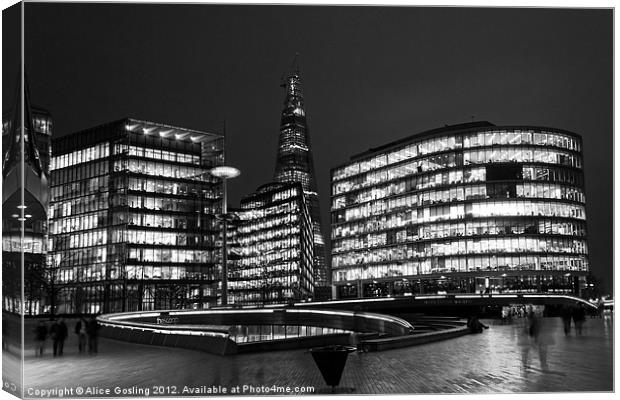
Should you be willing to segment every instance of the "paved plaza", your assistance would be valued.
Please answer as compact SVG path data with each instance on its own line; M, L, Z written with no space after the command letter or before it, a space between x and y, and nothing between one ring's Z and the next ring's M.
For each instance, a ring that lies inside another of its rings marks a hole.
M587 319L582 336L577 336L574 331L565 338L559 318L545 318L543 328L546 333L546 366L538 345L533 344L524 332L523 320L517 320L508 326L497 321L486 321L491 327L482 333L419 346L373 353L351 353L337 393L368 394L428 393L512 393L535 392L613 391L613 317L608 317ZM177 394L192 395L182 389L199 388L204 396L212 386L230 388L246 385L256 387L313 387L316 393L329 393L309 351L301 350L221 356L189 350L138 345L101 338L98 355L78 354L75 337L72 333L63 358L52 358L48 347L45 357L36 358L33 351L25 357L25 388L36 389L91 387L133 390L129 395L148 389L153 396L153 386L175 387ZM17 358L5 359L3 366L4 378L17 379Z

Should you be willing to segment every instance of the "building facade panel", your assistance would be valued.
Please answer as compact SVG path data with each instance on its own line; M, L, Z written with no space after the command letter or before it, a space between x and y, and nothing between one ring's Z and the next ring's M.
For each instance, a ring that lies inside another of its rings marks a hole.
M332 170L332 278L340 298L351 297L449 290L467 291L548 290L572 293L588 270L585 200L581 138L573 133L548 128L526 127L498 127L488 123L471 123L429 131L354 156L350 162Z
M291 301L305 300L313 296L314 288L313 257L314 245L312 223L306 202L302 185L298 182L284 184L278 183L263 185L254 194L244 197L241 201L241 209L235 213L239 218L236 222L234 240L239 257L237 261L233 261L229 278L229 287L231 303L238 304L281 304Z
M59 301L64 312L84 312L88 313L180 308L204 308L218 303L221 274L219 262L219 249L216 245L219 228L214 216L221 208L221 183L209 174L210 169L223 163L223 139L221 135L195 131L146 121L125 119L61 138L54 142L55 153L52 161L50 234L53 260L58 267Z

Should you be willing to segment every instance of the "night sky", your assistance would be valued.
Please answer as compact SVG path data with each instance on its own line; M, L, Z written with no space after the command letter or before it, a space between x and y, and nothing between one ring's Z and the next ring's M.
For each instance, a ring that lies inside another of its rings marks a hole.
M62 135L127 116L207 131L223 119L227 128L227 163L241 169L242 175L229 184L231 204L273 178L284 90L279 86L281 76L289 70L294 54L299 51L306 107L325 226L329 224L329 170L359 152L428 129L474 120L487 120L498 125L537 125L566 129L583 135L584 145L591 271L606 282L608 291L612 289L613 251L612 157L613 153L613 18L611 10L370 7L246 6L115 4L55 4L26 3L26 62L33 103L48 108L54 117L55 135ZM4 22L3 104L5 111L13 101L19 47L7 38L18 31L17 25Z

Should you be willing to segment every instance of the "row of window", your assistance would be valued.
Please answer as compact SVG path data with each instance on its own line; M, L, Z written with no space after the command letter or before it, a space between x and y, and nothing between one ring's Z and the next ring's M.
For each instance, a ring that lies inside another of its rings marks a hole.
M288 250L297 250L300 246L299 235L291 235L282 239L276 239L268 241L257 241L252 238L240 238L239 242L242 245L240 249L241 254L245 257L257 257L268 256L274 253L282 253Z
M451 187L447 189L430 191L376 201L369 206L373 207L382 203L386 210L395 211L402 208L420 207L425 205L477 199L498 198L541 198L570 200L585 203L584 191L579 188L555 184L533 183L512 184L488 183L487 184L462 187ZM355 205L359 196L340 196L332 199L332 210L337 210L348 206Z
M239 233L247 235L285 225L298 225L299 218L298 214L300 210L299 205L294 203L285 203L277 206L266 209L259 209L249 211L245 210L239 213L240 221L238 229Z
M58 251L72 249L104 245L114 243L108 240L107 229L100 229L83 232L79 232L66 235L60 235L52 237L52 247L54 251ZM100 261L106 261L104 259Z
M37 237L25 236L22 241L19 236L9 236L3 235L2 240L2 251L5 252L19 253L46 254L46 249L45 242L43 237Z
M212 263L216 261L215 255L213 251L177 249L153 248L135 248L131 247L129 250L129 262L157 262L180 263Z
M130 145L126 147L127 155L132 156L148 158L152 159L184 163L196 164L200 164L200 156L192 154L182 153L158 149L141 147Z
M80 180L108 174L109 170L108 169L109 164L108 160L104 160L89 163L69 168L53 171L50 180L50 186L55 186L74 182Z
M108 192L104 192L97 195L91 195L75 198L65 201L61 201L54 203L50 206L50 219L69 217L74 215L92 212L108 208Z
M198 268L192 268L181 266L144 266L128 265L126 268L127 279L136 280L148 279L175 280L179 279L198 280L206 280L208 281L220 279L220 275L215 268L206 268L202 267ZM214 291L208 289L201 295L206 296L215 295ZM196 292L194 296L198 295Z
M127 187L128 190L142 191L152 193L165 194L183 196L199 196L203 198L214 199L221 199L221 187L211 187L207 188L203 183L191 183L175 181L153 179L149 178L129 177Z
M483 217L532 216L552 216L585 219L585 209L583 205L561 203L523 200L519 201L487 201L415 208L414 210L396 211L388 210L385 204L370 204L338 211L332 213L332 223L344 223L372 217L381 217L384 222L398 220L394 226L383 226L377 229L389 228L411 223L421 223L445 220L454 220L472 217Z
M368 219L361 219L357 221L352 221L348 223L335 226L332 226L332 232L335 232L335 235L341 235L348 234L346 229L348 229L351 235L360 234L383 230L399 228L414 225L417 223L430 223L430 218L426 221L413 221L411 213L400 212L388 216L384 215L380 216L369 217ZM502 215L498 215L498 217L503 217ZM549 214L545 216L553 216Z
M484 235L509 235L532 234L548 234L578 236L586 236L586 222L546 219L514 219L488 218L490 219L473 220L465 222L422 224L413 224L402 228L408 241L413 241L449 237ZM339 225L332 230L332 238L335 239L352 236L365 235L377 231L374 224L370 224L363 222ZM334 243L334 248L339 246L337 239Z
M548 132L526 131L516 131L499 130L487 132L481 132L463 135L454 135L428 139L402 147L389 153L380 154L368 159L335 169L333 173L333 179L339 179L376 169L389 165L428 154L442 152L455 149L502 145L528 145L549 146L563 148L574 151L581 151L581 145L579 140L571 136Z
M295 224L287 224L285 225L278 226L273 229L260 230L248 235L242 234L237 235L238 242L243 246L248 246L257 243L266 243L277 242L278 240L292 236L300 236L300 227Z
M307 264L300 263L299 261L290 261L279 263L273 263L265 266L253 264L246 265L240 262L236 268L232 266L229 270L229 278L241 284L245 281L254 281L258 280L264 282L274 282L283 276L296 276L295 281L305 283L309 287L312 280L312 272Z
M423 275L434 273L476 272L495 271L548 270L582 271L587 270L589 261L582 256L561 255L557 256L547 255L521 255L499 256L486 255L486 256L465 256L441 259L429 259L417 261L391 262L380 265L371 265L357 266L340 270L332 270L333 282L352 281L359 279L371 279L391 277L401 277Z
M286 262L298 260L303 256L300 248L288 247L290 248L283 248L276 251L274 250L261 253L253 249L249 249L240 262L240 265L255 264L263 265L274 264L278 264Z
M67 245L65 240L60 240L57 245L59 249L64 249L63 253L58 253L52 254L60 264L56 267L80 266L80 268L93 264L122 259L122 249L118 246L110 246L106 248L105 244L93 247L79 248L72 247ZM93 243L99 241L97 236L87 239Z
M217 206L219 210L219 203L201 200L159 197L128 195L127 198L127 204L130 209L155 210L160 211L181 212L188 213L201 212L205 214L215 214Z
M333 267L339 267L351 265L382 262L392 260L407 260L430 257L471 254L494 253L520 253L531 252L536 253L543 252L581 254L587 254L587 245L585 241L577 239L524 237L510 238L481 238L434 242L408 243L404 240L395 240L396 245L387 241L386 234L371 235L366 246L360 246L352 239L339 249L344 252L334 254L332 260Z
M386 174L371 174L364 179L357 177L349 180L339 181L332 184L332 195L336 196L345 193L349 196L353 196L360 202L415 190L422 190L435 187L475 182L484 182L494 177L489 175L487 171L488 167L474 167L417 176L415 175L393 181L388 180ZM583 186L583 174L579 171L556 167L524 165L510 177L495 180L536 180L563 183L579 186ZM353 191L359 191L356 193L347 193ZM503 166L499 169L508 169Z
M155 231L145 230L128 230L125 235L126 242L136 244L160 245L175 246L200 247L206 247L211 246L214 242L214 237L211 235L205 235L188 233Z
M285 190L272 191L267 194L263 194L256 196L252 197L252 201L247 200L243 201L242 208L246 209L249 208L258 208L284 200L299 196L300 194L298 188L283 189Z
M50 195L53 201L60 201L71 198L84 196L92 194L100 194L108 191L109 175L104 175L70 183L52 187L50 189Z
M174 215L147 214L131 212L128 215L127 223L131 226L137 226L159 228L176 229L180 230L189 229L197 229L206 230L211 229L216 226L216 225L212 218L208 218L195 213L195 215ZM122 224L124 216L121 214L114 214Z
M580 157L566 152L542 150L530 150L507 148L505 149L490 149L466 152L462 155L453 153L429 157L421 160L397 165L383 169L370 171L364 174L347 179L341 182L349 182L349 186L357 184L363 187L405 177L444 169L480 164L509 163L525 163L538 162L548 164L558 164L581 169L582 163Z
M311 184L311 176L309 173L299 169L285 169L277 172L277 174L274 179L281 182L297 182L301 183L303 190L306 191L310 190Z
M178 266L173 267L167 266L126 266L126 279L161 279L165 280L172 279L198 279L213 280L219 278L212 270L202 269L197 271L193 268ZM104 264L97 264L86 267L77 269L71 268L64 268L58 272L58 282L62 283L97 281L108 279L118 279L123 278L120 268L113 268Z
M210 175L208 169L183 165L163 163L159 162L133 159L127 160L116 160L114 164L115 171L121 171L126 170L133 173L170 178L184 179L216 183L218 179Z
M53 170L59 169L98 159L108 157L110 148L109 143L102 143L83 149L74 151L70 153L52 157L51 162L50 169Z
M49 233L53 235L57 234L81 231L105 227L107 224L108 211L100 211L94 213L86 214L75 217L68 217L61 219L51 221Z
M272 288L284 289L285 288L298 288L298 276L293 273L286 274L283 270L283 275L276 279L259 281L259 280L230 281L228 288L233 291L238 290L250 290L263 289L268 290Z

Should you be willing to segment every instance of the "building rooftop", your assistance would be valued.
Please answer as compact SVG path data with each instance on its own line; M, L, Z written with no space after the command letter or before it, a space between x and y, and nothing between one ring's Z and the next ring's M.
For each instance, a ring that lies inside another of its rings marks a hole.
M351 160L355 160L396 146L403 143L409 143L413 138L418 138L434 136L438 136L445 133L477 129L481 128L494 127L495 125L487 121L477 121L452 125L446 125L442 127L429 130L414 134L383 145L368 150L351 156Z
M474 121L471 122L445 126L413 134L377 147L371 148L363 152L354 155L350 157L350 161L355 161L360 160L380 152L395 148L403 144L408 143L415 139L429 138L435 136L440 136L447 133L463 133L469 131L476 131L484 128L519 129L530 129L549 130L566 134L574 137L581 138L580 134L561 129L548 127L521 125L506 125L499 126L487 121ZM347 162L332 168L332 170L348 164Z
M209 142L224 138L223 129L221 133L214 131L209 132L180 127L156 122L127 117L122 119L109 122L54 138L52 140L52 144L56 154L62 154L73 149L78 141L84 144L92 145L104 141L120 137L123 132L130 132L147 136L171 139L181 142L192 143L196 144Z

